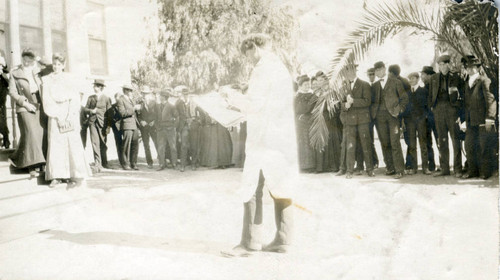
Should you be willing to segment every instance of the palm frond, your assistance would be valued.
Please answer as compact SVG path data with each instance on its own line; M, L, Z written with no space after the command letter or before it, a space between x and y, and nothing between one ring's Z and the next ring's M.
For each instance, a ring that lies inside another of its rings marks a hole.
M498 24L497 20L498 11L490 4L482 4L474 0L468 0L461 4L448 4L442 5L443 1L427 1L425 4L414 0L397 0L393 2L366 8L362 17L357 23L357 27L348 35L343 44L337 51L331 62L331 69L328 74L333 89L324 102L318 102L316 110L317 114L313 114L313 125L310 130L311 140L315 147L323 147L328 139L327 130L321 125L326 124L323 115L319 114L320 106L327 106L328 111L335 111L334 103L341 99L344 93L343 83L346 79L346 66L352 63L363 60L370 49L384 43L388 39L404 30L409 30L419 33L428 33L433 35L434 40L450 47L462 56L466 55L464 42L468 43L480 59L488 62L489 68L494 69L487 76L496 78L498 74ZM494 34L491 39L487 34Z

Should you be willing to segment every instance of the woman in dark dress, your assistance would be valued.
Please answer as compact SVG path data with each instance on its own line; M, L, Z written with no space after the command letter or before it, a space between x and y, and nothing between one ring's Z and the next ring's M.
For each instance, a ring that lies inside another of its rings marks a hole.
M323 115L328 129L329 135L328 140L325 146L321 151L315 150L316 163L315 170L316 173L325 172L336 172L339 170L340 152L342 137L342 126L339 115L340 107L335 106L339 108L330 113L325 105ZM331 90L327 76L320 70L312 79L312 87L316 98L329 94Z
M22 54L22 65L12 70L9 82L9 94L16 104L16 109L20 131L20 137L19 144L15 152L10 156L9 160L13 167L21 169L27 168L30 173L30 177L34 178L36 174L35 168L45 164L45 151L44 142L46 138L45 128L47 119L43 111L42 102L39 91L41 82L40 78L38 74L39 70L35 64L35 55L33 51L29 49L25 49Z
M311 113L314 107L315 96L311 91L310 79L307 75L303 75L297 78L298 92L294 101L295 117L296 121L297 133L299 165L301 170L306 171L310 171L315 168L315 153L310 143L309 132L312 122L312 115Z
M229 131L210 117L209 115L204 112L201 115L203 127L202 129L202 133L200 157L200 165L211 168L225 168L232 165L232 152L233 150L231 137Z

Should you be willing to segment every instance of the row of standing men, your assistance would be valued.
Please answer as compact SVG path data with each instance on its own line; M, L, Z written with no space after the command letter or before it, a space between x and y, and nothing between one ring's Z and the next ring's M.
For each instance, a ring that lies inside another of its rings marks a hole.
M384 62L377 62L367 73L370 81L366 82L357 77L357 65L353 64L347 67L345 83L340 95L332 94L336 100L335 111L331 114L325 109L324 115L329 131L329 141L322 151L315 151L310 144L309 130L312 124L312 111L319 96L332 92L326 75L319 72L311 78L305 75L297 77L297 94L295 100L295 109L299 150L299 161L301 170L319 172L332 171L351 179L354 174L361 175L365 164L367 176L373 176L379 162L374 143L374 126L377 130L386 167L386 174L399 178L417 173L418 166L417 141L420 147L421 166L423 174L438 176L450 175L448 133L453 147L453 172L456 177L463 178L479 177L486 179L498 170L498 163L495 157L498 151L495 123L497 108L497 102L490 88L490 81L481 70L481 62L473 56L463 57L461 73L452 72L450 55L443 55L438 58L439 73L435 72L432 66L424 66L421 72L413 72L406 78L400 76L401 69L398 65L390 65L387 72ZM433 135L439 151L439 167L434 163ZM404 158L400 142L401 130L407 147L406 159ZM461 141L465 141L466 162L462 164Z
M193 170L200 166L225 168L232 165L232 154L233 150L231 137L228 130L213 120L189 100L187 87L181 86L154 93L146 86L141 89L141 96L137 98L131 85L122 86L122 93L115 94L115 103L107 96L101 93L105 85L103 80L94 80L94 94L88 97L87 101L81 112L81 137L85 147L87 136L89 130L94 154L94 170L98 172L103 168L108 168L106 136L111 128L113 132L119 161L122 168L126 170L138 170L137 163L140 139L142 139L147 164L149 168L153 168L154 161L151 152L150 142L152 141L157 152L159 165L158 172L167 168L177 169L184 173L186 166L190 164Z

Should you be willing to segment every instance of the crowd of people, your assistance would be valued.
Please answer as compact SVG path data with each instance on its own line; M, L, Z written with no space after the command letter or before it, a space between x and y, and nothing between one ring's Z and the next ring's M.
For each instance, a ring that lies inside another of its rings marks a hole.
M472 56L463 57L460 72L453 72L450 56L444 55L438 58L438 73L430 65L408 75L408 79L400 76L401 68L397 65L386 66L382 61L367 71L368 81L358 79L356 63L347 66L347 78L340 93L331 95L333 99L333 110L324 110L323 115L326 121L329 136L325 147L320 150L312 148L310 137L314 108L319 97L333 92L328 77L321 71L311 77L303 74L296 79L294 106L299 168L304 172L333 172L349 179L364 172L369 176L375 176L374 170L380 165L375 146L375 127L380 142L387 175L399 178L417 173L419 155L423 175L450 176L448 139L451 139L453 150L453 174L458 178L488 177L497 171L498 165L496 157L498 150L496 128L497 100L490 90L490 81L481 70L481 62ZM158 171L170 168L183 172L188 165L195 171L199 166L224 168L235 165L241 167L243 162L235 162L233 142L237 139L243 156L246 133L246 123L241 124L240 135L236 135L213 119L190 99L190 90L184 85L153 92L148 86L142 87L138 95L131 85L122 85L122 91L115 94L113 99L104 93L106 82L97 78L93 83L93 95L83 96L73 89L71 79L64 71L65 57L55 53L51 62L37 60L34 51L27 49L22 52L22 65L8 71L4 58L0 61L3 67L0 83L4 98L7 92L15 103L20 132L19 145L9 159L13 168L28 169L32 178L42 171L52 187L66 180L71 185L80 185L88 176L109 167L107 152L107 136L112 130L120 166L125 170L138 170L138 153L141 139L148 168L155 168L151 150L151 141L157 151ZM4 147L9 147L5 100L3 100L1 132ZM95 163L89 165L84 156L89 135ZM404 157L400 141L401 133L408 147ZM434 142L439 150L439 164L435 164ZM465 142L466 161L462 161L461 142Z
M413 72L408 75L408 79L400 76L401 70L399 65L390 65L387 69L384 63L380 61L367 71L368 81L363 81L357 77L357 64L347 65L347 78L339 94L330 94L335 100L332 112L325 110L324 114L329 134L329 140L326 146L320 151L313 149L310 143L310 131L313 117L312 113L319 96L331 93L330 83L322 71L313 76L301 75L296 80L295 110L299 150L299 164L302 171L309 172L320 172L331 171L347 178L362 174L365 169L368 176L375 176L374 169L378 168L379 158L375 149L374 126L382 148L382 154L386 169L385 174L399 179L406 175L417 174L419 154L423 174L427 175L442 176L451 175L449 160L449 139L451 139L453 150L453 175L458 178L487 178L498 171L498 139L496 127L497 115L497 99L491 91L491 81L482 70L481 62L473 56L468 56L461 59L461 68L454 73L450 55L441 55L437 61L439 69L436 74L432 66L424 66L420 72ZM402 135L407 146L407 153L404 157L400 140ZM439 164L435 164L434 142L439 152ZM465 163L462 157L462 142L465 142ZM417 153L417 141L421 152Z
M143 144L146 161L149 168L154 168L150 144L151 140L157 152L158 171L170 168L183 172L189 164L194 171L200 166L211 168L226 168L232 166L242 166L241 160L232 156L243 152L233 150L243 147L233 147L233 142L239 144L244 132L237 132L235 128L225 128L190 100L188 87L180 86L154 92L147 86L141 88L140 93L136 93L131 85L126 84L122 86L122 90L114 95L114 100L104 93L106 82L100 79L93 80L93 94L87 95L75 90L73 77L64 72L66 58L59 54L54 54L51 62L39 60L31 49L25 49L22 53L22 64L8 72L5 60L1 61L4 68L2 79L5 83L2 88L14 100L20 132L19 144L8 160L14 169L27 169L33 179L44 172L45 179L50 182L50 188L66 181L70 187L81 185L93 173L97 173L106 168L111 168L107 154L108 147L107 136L112 131L116 146L118 160L121 168L125 170L139 170L137 163L141 139ZM84 156L88 137L92 146L94 162L89 164ZM3 139L4 148L10 147L5 111L1 122L7 129ZM2 112L7 110L4 99Z

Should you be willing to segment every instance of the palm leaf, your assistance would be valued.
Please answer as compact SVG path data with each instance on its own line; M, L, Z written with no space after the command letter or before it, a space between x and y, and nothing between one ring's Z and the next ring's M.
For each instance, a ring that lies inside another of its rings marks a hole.
M346 66L357 61L363 60L370 49L384 43L388 39L404 30L409 30L419 33L425 32L433 35L434 40L450 47L463 56L467 55L463 43L468 42L477 54L481 53L480 58L494 57L490 68L496 69L496 78L498 74L498 58L497 49L498 36L492 40L486 36L477 33L477 29L490 33L497 33L498 25L496 21L497 11L488 4L480 4L475 0L469 0L460 5L442 4L446 2L427 1L423 3L415 0L398 0L393 2L365 8L364 14L357 23L357 27L349 33L343 45L338 49L331 62L331 69L328 74L333 89L329 95L324 97L330 102L318 102L313 112L313 124L310 131L311 143L315 148L320 149L327 143L328 135L323 115L319 114L320 106L327 106L328 111L335 111L334 105L343 94L343 83L346 79ZM477 28L468 29L471 25ZM479 40L473 36L481 36Z

